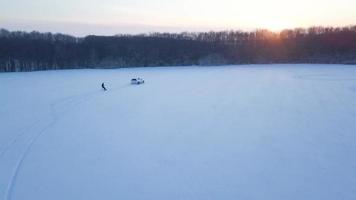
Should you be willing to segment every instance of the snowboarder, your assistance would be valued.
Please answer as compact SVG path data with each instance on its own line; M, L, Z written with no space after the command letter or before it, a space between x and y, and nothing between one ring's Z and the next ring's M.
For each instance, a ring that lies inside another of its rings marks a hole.
M102 83L101 87L102 87L104 91L108 91L107 90L104 83Z

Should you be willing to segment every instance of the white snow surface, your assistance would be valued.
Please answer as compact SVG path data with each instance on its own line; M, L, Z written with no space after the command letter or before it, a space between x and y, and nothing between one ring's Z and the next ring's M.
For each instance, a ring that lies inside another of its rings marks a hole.
M176 67L99 70L72 70L0 74L0 200L160 200L317 200L354 200L356 196L356 67L340 65L252 65L213 67ZM132 77L143 77L147 83L141 85L129 85ZM105 93L101 88L103 81L109 90Z

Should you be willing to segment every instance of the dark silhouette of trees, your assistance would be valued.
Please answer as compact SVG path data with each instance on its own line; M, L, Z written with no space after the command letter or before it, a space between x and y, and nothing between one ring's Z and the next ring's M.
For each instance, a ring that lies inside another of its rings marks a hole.
M356 25L347 27L313 27L306 29L301 28L284 30L279 33L272 32L267 30L257 30L252 32L232 31L194 33L190 32L176 33L155 33L135 35L89 36L82 38L77 38L69 35L33 32L11 32L0 28L0 72L28 71L56 69L91 68L143 67L148 66L203 65L240 64L263 63L331 63L356 64Z

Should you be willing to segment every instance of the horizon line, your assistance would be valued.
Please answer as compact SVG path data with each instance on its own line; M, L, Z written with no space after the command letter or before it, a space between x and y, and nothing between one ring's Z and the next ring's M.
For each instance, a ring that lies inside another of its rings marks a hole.
M230 28L212 29L214 28L203 30L186 30L182 29L181 31L173 31L175 30L167 31L146 31L129 33L124 31L111 34L97 34L93 33L80 35L81 36L69 33L57 31L44 31L33 29L18 29L14 28L0 27L0 30L5 30L11 32L20 32L31 33L33 32L42 33L61 34L78 38L84 38L90 36L108 36L106 37L115 36L126 36L124 35L132 36L147 35L157 33L162 33L162 34L166 33L173 34L194 33L223 32L234 32L251 33L259 31L267 31L275 34L279 34L284 31L301 29L302 30L307 30L313 28L331 28L336 29L341 28L351 28L356 27L356 24L351 24L347 25L342 25L338 26L332 25L316 25L300 27L286 28L279 30L272 30L268 28L251 28L247 29L237 28Z

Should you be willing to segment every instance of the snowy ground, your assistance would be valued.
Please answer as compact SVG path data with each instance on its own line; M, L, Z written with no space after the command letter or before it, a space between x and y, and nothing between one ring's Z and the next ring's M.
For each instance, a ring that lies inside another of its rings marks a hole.
M252 65L250 66L121 69L115 70L76 70L21 73L0 73L0 198L6 200L148 200L234 200L238 199L249 200L354 200L356 196L356 67L337 65ZM139 76L147 80L144 85L129 85L130 78ZM100 87L102 81L106 81L109 91L103 92Z

